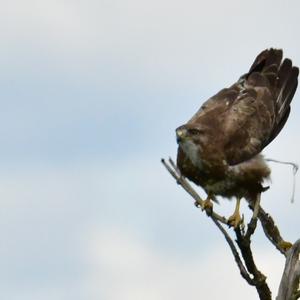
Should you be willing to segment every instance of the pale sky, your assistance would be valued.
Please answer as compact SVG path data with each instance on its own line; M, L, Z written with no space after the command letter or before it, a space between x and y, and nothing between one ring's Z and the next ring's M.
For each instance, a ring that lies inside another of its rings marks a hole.
M176 156L175 128L185 123L206 99L222 88L230 85L247 71L258 53L267 47L279 47L296 65L300 65L299 17L300 1L241 1L99 0L58 1L52 0L0 0L0 105L0 298L7 300L110 300L257 299L256 292L241 277L223 237L204 214L195 208L192 199L179 188L160 163L161 157ZM262 206L272 214L286 239L292 241L300 238L300 188L296 189L295 204L290 203L292 188L292 171L288 166L273 165L271 189L262 196ZM283 131L264 152L267 157L300 163L299 154L299 134L300 92L294 96L290 118ZM275 297L284 264L283 256L265 239L259 227L253 243L258 266L265 274ZM215 210L229 216L235 203L222 200ZM242 212L248 217L247 206L243 205Z

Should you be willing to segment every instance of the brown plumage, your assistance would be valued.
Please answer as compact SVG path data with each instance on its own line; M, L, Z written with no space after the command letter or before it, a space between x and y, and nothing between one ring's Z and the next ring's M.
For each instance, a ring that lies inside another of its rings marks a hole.
M244 197L250 200L264 190L262 183L270 174L270 170L260 153L280 132L287 120L290 112L290 104L297 87L299 69L293 65L290 59L282 59L282 50L268 49L258 55L248 73L241 76L239 80L230 87L222 90L205 102L194 116L185 124L176 129L178 148L177 165L183 175L204 189L211 199L218 195L229 198L234 196L239 199Z

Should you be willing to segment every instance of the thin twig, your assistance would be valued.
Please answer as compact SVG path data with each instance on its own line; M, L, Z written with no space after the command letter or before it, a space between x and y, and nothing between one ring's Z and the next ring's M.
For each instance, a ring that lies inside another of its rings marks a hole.
M272 159L268 158L270 159L265 159L266 161L273 162L281 164L291 165L293 168L293 181L292 190L291 203L294 203L295 196L296 182L296 174L299 168L298 164L293 162L282 161L274 159Z
M229 246L237 264L240 271L241 276L251 285L254 285L254 283L246 269L243 263L235 246L234 243L226 231L223 227L216 219L212 218L212 219L216 226L217 226L224 236Z
M229 235L220 223L227 224L226 218L219 215L212 211L206 211L208 215L223 234L230 248L242 276L249 284L255 286L261 300L271 300L271 292L266 282L266 276L258 270L254 261L251 246L251 237L255 231L257 223L257 219L262 215L260 205L260 195L258 195L255 203L253 215L248 225L246 234L244 235L240 227L235 228L235 232L237 238L236 242L241 252L245 265L244 264L241 259L237 249ZM179 184L195 199L196 203L203 207L203 200L180 173L175 163L169 158L169 164L162 159L163 164L176 181ZM249 275L252 274L253 278Z
M247 270L253 277L252 282L253 280L253 285L255 286L261 300L271 300L271 292L266 282L266 276L261 272L257 269L253 256L253 254L251 248L251 235L243 235L239 227L235 229L235 231L237 239L236 241L238 245L245 263Z
M292 246L292 244L284 240L281 235L280 232L273 219L268 213L264 211L264 210L260 205L258 213L258 218L260 221L262 225L263 230L266 236L269 240L276 248L278 250L284 255L286 255L286 251ZM252 210L254 209L252 204L250 202L249 206Z
M251 219L247 227L247 231L245 237L247 239L250 241L251 235L253 235L255 231L257 224L257 220L259 212L260 204L260 198L261 194L259 193L256 198L255 201L252 218Z
M299 290L300 270L300 263L299 259L300 247L300 239L294 243L294 244L290 250L288 250L287 255L285 266L282 278L280 284L278 294L276 300L295 300L299 298L300 294Z
M259 211L260 205L260 194L258 194L254 205L252 218L248 224L246 234L243 234L240 228L238 226L235 230L236 235L237 239L236 241L238 245L245 263L247 270L253 277L252 281L254 286L256 287L258 293L261 300L271 300L271 292L266 282L266 276L260 271L258 269L255 263L251 247L251 237L254 233L256 229Z
M193 197L197 205L201 207L203 207L204 200L203 202L203 200L198 194L187 181L184 177L177 173L177 172L176 168L172 168L163 158L161 161L162 163L173 177L174 177L177 183L183 187L185 191ZM207 214L212 216L219 221L224 224L227 224L227 221L225 217L218 214L212 211L210 211L206 210ZM169 161L171 165L175 165L173 161L170 159Z
M236 247L229 235L220 223L228 225L225 217L222 217L216 213L212 211L206 214L208 215L219 229L224 236L229 246L234 257L241 274L241 276L251 285L255 285L249 274L240 257ZM203 202L201 198L185 179L185 178L181 176L179 171L173 161L169 159L170 166L163 158L162 161L163 164L172 176L176 179L177 183L181 185L195 200L200 205L202 206Z

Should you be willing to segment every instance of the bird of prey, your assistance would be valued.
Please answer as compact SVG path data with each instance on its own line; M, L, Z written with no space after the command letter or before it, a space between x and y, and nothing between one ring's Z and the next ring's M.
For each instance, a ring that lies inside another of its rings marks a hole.
M233 197L237 199L234 213L228 220L228 224L235 227L239 226L242 221L239 211L241 197L253 204L260 199L260 194L268 188L263 187L263 181L269 177L270 170L266 162L260 153L279 133L287 121L290 111L290 104L297 89L299 68L293 66L290 58L283 59L282 50L270 48L263 51L258 55L248 72L240 77L238 81L228 88L223 89L206 101L189 121L176 129L178 147L177 160L177 165L182 175L203 188L207 194L207 198L204 202L206 207L212 207L212 201L218 195L229 199Z

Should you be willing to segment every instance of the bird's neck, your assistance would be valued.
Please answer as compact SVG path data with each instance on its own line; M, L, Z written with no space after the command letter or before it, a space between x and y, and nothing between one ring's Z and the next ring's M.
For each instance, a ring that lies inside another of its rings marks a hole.
M180 146L185 154L189 159L193 165L197 168L199 172L201 172L215 176L219 177L225 176L228 166L222 158L222 154L217 151L213 151L212 149L207 148L203 149L201 145L196 144L192 141L186 141L180 145Z
M185 154L189 159L195 167L201 170L204 168L203 162L201 157L201 147L200 145L196 145L193 141L187 140L189 141L186 141L180 145L181 148Z

